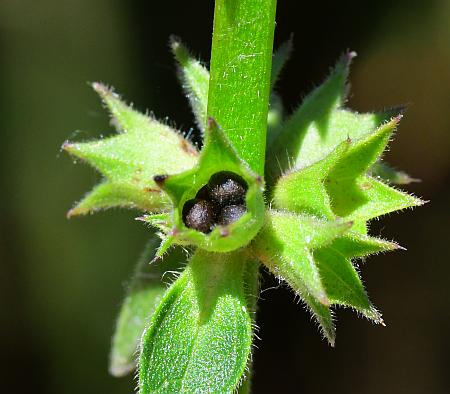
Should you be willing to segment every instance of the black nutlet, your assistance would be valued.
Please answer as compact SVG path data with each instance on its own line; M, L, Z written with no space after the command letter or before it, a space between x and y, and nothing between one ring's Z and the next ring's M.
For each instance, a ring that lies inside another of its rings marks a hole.
M222 172L216 174L211 177L208 188L210 198L213 202L222 207L233 205L244 205L247 188L245 181L240 177L235 174L228 172Z
M188 227L207 234L211 232L216 225L226 226L234 222L247 212L245 204L245 198L247 190L247 183L239 176L231 172L224 172L215 173L210 179L207 185L203 186L197 193L195 198L186 202L183 208L182 216L184 224ZM162 177L161 183L167 178Z
M207 200L199 199L194 199L196 200L191 200L186 203L183 210L183 219L186 226L188 227L204 233L209 233L214 226L216 219L216 210L213 204Z
M223 225L227 225L232 223L236 221L243 215L248 211L244 205L228 205L223 208L220 213L218 219L218 224Z

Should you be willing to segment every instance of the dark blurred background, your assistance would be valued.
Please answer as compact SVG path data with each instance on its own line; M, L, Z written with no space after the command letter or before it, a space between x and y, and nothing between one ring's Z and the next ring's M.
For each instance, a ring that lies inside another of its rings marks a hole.
M90 138L111 132L107 116L86 81L102 81L112 85L141 110L150 109L160 118L168 116L184 131L195 125L175 76L174 64L166 43L171 33L181 36L201 59L209 60L214 1L179 2L84 0L0 0L0 331L1 343L0 388L1 393L131 393L135 385L132 378L118 379L108 376L107 365L110 339L126 282L148 236L147 230L133 220L135 213L116 210L81 219L66 220L65 213L100 177L85 165L74 166L72 160L59 152L63 140ZM319 84L339 55L348 48L359 52L351 72L352 92L349 105L362 112L402 104L411 104L387 156L390 163L423 180L406 188L431 202L423 208L389 216L373 225L373 233L397 240L409 250L372 258L360 267L372 300L383 312L388 328L374 326L347 310L339 310L337 347L331 350L321 338L309 316L286 289L265 291L260 305L258 350L255 355L254 393L450 393L449 207L450 179L450 1L444 0L301 2L279 0L275 43L279 44L294 32L295 51L278 86L288 108L293 108L312 87ZM262 286L274 285L268 278Z

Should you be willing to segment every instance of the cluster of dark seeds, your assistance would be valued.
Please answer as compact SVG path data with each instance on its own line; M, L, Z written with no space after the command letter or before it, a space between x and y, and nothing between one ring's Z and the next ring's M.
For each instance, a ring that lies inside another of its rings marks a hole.
M186 226L205 233L209 233L217 225L227 225L239 219L247 210L245 204L245 198L247 186L244 180L236 174L229 172L220 172L212 176L207 185L202 188L197 194L195 199L187 201L183 208L183 220Z

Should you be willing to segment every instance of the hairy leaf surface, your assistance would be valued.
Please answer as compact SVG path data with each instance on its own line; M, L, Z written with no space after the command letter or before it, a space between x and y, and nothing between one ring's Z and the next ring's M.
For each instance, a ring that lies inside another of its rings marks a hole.
M251 323L243 282L246 259L242 253L217 254L197 251L185 271L169 290L155 314L150 326L143 339L140 367L140 394L158 393L232 393L238 386L247 364L250 353L252 336Z
M155 236L147 245L137 264L135 272L131 280L126 296L119 313L113 338L110 359L110 373L115 376L123 376L135 369L140 340L145 328L167 289L165 282L169 280L170 276L164 280L164 274L168 271L180 270L186 263L186 255L179 248L173 249L162 258L153 261L159 242Z

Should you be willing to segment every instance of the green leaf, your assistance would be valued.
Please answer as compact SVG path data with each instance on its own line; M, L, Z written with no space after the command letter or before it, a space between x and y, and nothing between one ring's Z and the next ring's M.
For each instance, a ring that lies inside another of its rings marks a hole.
M241 158L246 162L255 173L262 176L264 171L268 106L270 87L276 0L215 0L214 23L210 70L211 74L208 98L208 116L214 118L222 128Z
M178 75L183 88L189 101L198 126L201 131L205 130L207 118L207 109L209 82L209 71L197 60L192 57L187 49L183 44L179 38L175 36L171 36L170 41L170 46L175 57L179 64L179 71Z
M205 136L206 140L197 165L192 169L179 174L156 177L158 184L171 198L175 209L173 215L172 222L167 225L172 231L168 235L173 235L173 241L183 244L194 244L206 250L220 252L227 252L246 245L256 235L263 223L265 207L262 193L263 185L261 177L253 173L239 157L229 141L214 120L210 119ZM200 189L205 186L213 175L225 171L240 175L247 184L246 204L247 212L236 221L226 226L217 225L210 234L206 234L186 227L183 221L183 209L186 202L195 198Z
M309 95L285 123L270 147L268 144L269 154L273 159L267 162L267 172L274 180L282 172L307 166L322 159L344 141L349 138L358 139L372 131L393 116L398 115L401 111L396 109L380 113L359 114L343 108L347 92L346 83L350 63L355 54L351 52L343 56L325 82Z
M208 253L198 250L182 275L171 287L161 302L143 339L140 363L140 393L233 393L242 378L250 354L252 334L251 325L243 283L243 276L247 258L240 252L225 254Z
M119 313L115 331L113 338L110 359L110 373L115 376L123 376L135 369L139 343L145 328L167 289L167 285L163 281L164 273L178 270L186 264L186 256L179 248L173 249L161 259L154 259L159 241L154 237L147 245L137 264L135 272L129 286L126 297Z
M244 289L247 301L247 308L251 316L253 328L256 326L256 321L257 303L259 299L260 290L259 275L260 261L251 259L255 258L248 255L243 277ZM238 394L247 394L251 393L253 365L253 358L250 356L247 364L245 376L244 376L238 391ZM252 352L254 349L252 346Z
M198 153L194 147L176 131L152 118L142 114L125 105L116 94L99 84L93 84L94 88L101 96L111 113L114 122L120 133L114 136L96 141L76 143L67 141L62 147L74 156L86 161L102 173L107 178L70 211L69 215L83 214L104 208L118 206L138 208L144 211L158 211L168 209L169 201L152 179L155 174L168 172L175 173L184 171L194 166L198 158Z
M314 314L330 343L334 344L334 329L332 323L332 317L329 308L330 303L313 255L313 250L328 244L334 239L350 229L351 223L335 222L330 222L319 220L313 217L278 211L270 211L265 225L252 244L256 254L264 264L274 275L287 282L292 289L303 299Z

